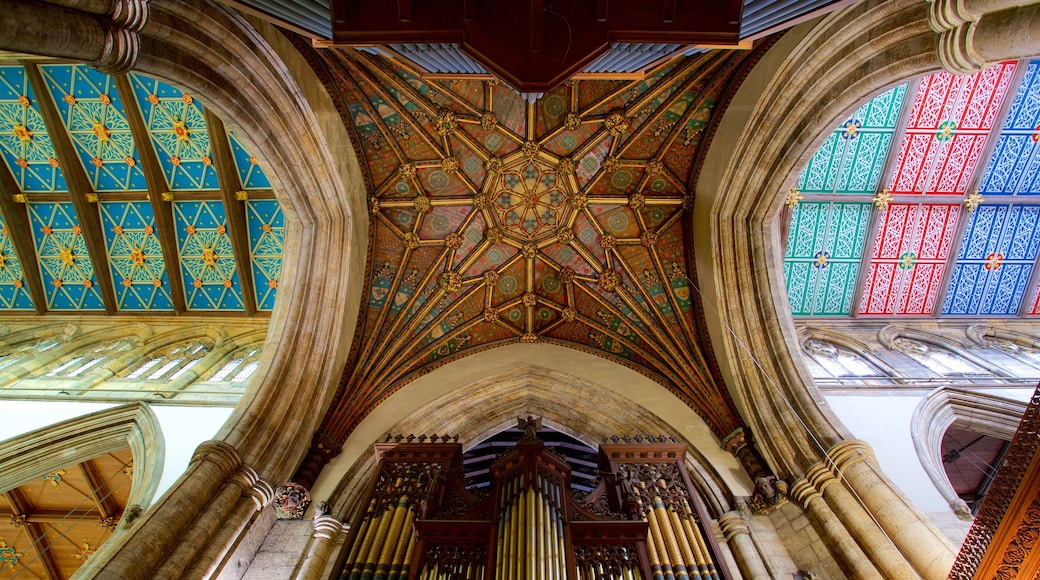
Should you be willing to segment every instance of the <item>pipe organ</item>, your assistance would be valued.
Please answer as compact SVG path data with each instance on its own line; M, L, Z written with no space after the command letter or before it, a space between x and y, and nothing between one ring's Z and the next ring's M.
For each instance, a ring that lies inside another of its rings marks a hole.
M490 465L490 487L479 491L465 488L461 445L453 441L421 438L376 444L378 472L352 523L339 566L341 580L651 580L716 580L724 576L715 563L718 550L713 534L705 534L700 523L707 520L683 466L686 446L664 438L614 438L600 446L601 477L595 490L587 493L571 488L571 470L565 459L543 444L530 424L524 438Z

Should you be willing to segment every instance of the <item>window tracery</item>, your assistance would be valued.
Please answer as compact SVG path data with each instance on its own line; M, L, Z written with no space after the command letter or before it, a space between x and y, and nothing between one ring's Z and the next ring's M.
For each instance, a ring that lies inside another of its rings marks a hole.
M149 380L175 380L198 363L204 356L210 352L210 348L200 340L195 342L177 344L162 351L144 361L131 371L127 378L132 379L142 378Z
M934 374L943 377L984 376L993 376L992 372L943 347L904 337L898 337L893 342L893 348L910 357Z
M259 365L259 358L262 352L262 347L258 345L254 345L241 350L234 355L232 359L227 362L216 371L209 380L213 381L230 382L239 382L248 380L257 369Z
M86 354L78 355L61 363L60 365L45 373L45 377L63 377L72 378L82 376L92 369L99 368L104 363L112 359L114 355L133 349L133 343L126 338L101 345Z
M814 364L809 364L815 378L843 378L882 377L886 374L858 354L830 342L813 338L809 338L803 344L803 349Z

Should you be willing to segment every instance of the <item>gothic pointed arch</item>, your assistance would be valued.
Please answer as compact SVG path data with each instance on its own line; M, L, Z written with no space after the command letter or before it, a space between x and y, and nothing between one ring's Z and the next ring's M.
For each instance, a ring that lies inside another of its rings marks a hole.
M951 509L962 519L971 519L971 510L959 496L950 481L943 463L942 440L948 429L953 426L1009 442L1017 429L1026 405L1020 402L993 395L948 386L944 386L934 390L918 404L914 411L911 423L911 435L922 465L938 491L949 504Z

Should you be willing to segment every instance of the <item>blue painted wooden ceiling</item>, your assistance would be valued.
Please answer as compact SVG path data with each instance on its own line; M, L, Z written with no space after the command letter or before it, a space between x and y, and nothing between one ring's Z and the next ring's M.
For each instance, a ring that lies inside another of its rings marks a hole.
M0 65L0 207L0 310L47 312L261 313L273 309L280 271L284 226L283 215L260 164L240 140L191 95L158 80L135 73L116 78L77 64L38 62Z

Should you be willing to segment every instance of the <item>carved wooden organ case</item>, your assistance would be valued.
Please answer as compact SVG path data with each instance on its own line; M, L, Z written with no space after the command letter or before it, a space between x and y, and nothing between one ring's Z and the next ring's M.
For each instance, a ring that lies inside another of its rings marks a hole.
M490 488L470 492L463 483L462 445L450 442L407 442L376 444L378 471L367 498L353 519L344 547L340 580L521 580L534 579L631 580L667 577L712 580L724 577L715 565L718 548L711 532L705 534L700 522L707 521L683 466L686 445L641 436L638 442L626 437L600 446L600 484L590 493L571 489L571 470L566 461L536 438L525 438L490 466Z

